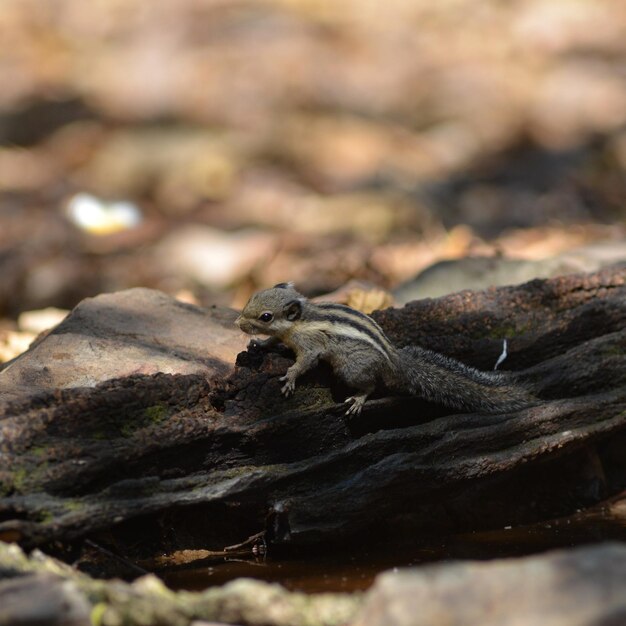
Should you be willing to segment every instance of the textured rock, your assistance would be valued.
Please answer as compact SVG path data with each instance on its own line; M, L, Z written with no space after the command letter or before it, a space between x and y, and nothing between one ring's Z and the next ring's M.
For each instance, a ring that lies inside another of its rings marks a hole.
M579 626L616 625L626 623L626 546L619 544L607 544L556 552L533 557L486 562L461 562L407 569L380 575L369 593L361 614L352 626L464 626L470 624L485 626Z
M618 264L626 271L626 240L617 242L604 242L572 250L557 256L538 260L531 260L502 257L467 257L459 259L441 261L427 268L414 278L397 288L394 293L397 304L403 304L417 299L438 297L464 289L480 290L491 287L516 284L539 278L549 278L572 273L597 271L605 267Z
M245 339L233 323L237 313L228 309L205 309L180 302L157 291L137 288L87 299L82 302L42 340L36 342L28 351L4 366L0 373L0 395L4 400L20 398L40 391L77 387L92 387L103 381L135 374L152 374L158 372L177 374L200 373L208 377L224 376L231 370L236 354L245 347Z
M292 398L282 398L279 379L292 361L286 349L268 352L258 349L240 354L232 376L208 381L205 373L135 374L84 388L68 388L40 393L0 407L0 537L18 538L28 547L59 539L70 542L105 532L128 557L140 559L177 550L219 550L265 530L267 543L332 550L335 544L358 543L371 537L414 537L416 533L446 533L536 522L582 509L626 488L626 278L622 270L614 269L481 292L463 292L378 313L377 318L398 344L419 343L483 367L491 368L501 350L503 336L510 339L510 355L505 364L536 389L541 404L506 415L457 414L414 398L383 398L369 402L359 418L345 418L342 402L347 393L322 366L304 377ZM125 300L136 294L130 291L110 312L106 340L113 345L134 347L134 335L128 332ZM179 336L187 336L183 315L161 319L160 354L180 359ZM92 327L92 309L81 304L72 315L84 330ZM38 349L63 336L53 333L39 343ZM188 346L188 353L197 354L204 346Z

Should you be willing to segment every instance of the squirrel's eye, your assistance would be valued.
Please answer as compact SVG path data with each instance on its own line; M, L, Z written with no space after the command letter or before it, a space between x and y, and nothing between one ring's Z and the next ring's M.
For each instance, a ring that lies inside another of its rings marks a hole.
M265 312L260 315L258 319L264 322L270 322L273 318L273 314L269 312Z

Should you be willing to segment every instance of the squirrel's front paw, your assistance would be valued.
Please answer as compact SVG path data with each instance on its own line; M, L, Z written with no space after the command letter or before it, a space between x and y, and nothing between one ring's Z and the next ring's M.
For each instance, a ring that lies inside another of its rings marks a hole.
M295 380L288 373L279 379L281 381L286 381L281 390L281 391L285 397L288 397L294 393L295 387Z

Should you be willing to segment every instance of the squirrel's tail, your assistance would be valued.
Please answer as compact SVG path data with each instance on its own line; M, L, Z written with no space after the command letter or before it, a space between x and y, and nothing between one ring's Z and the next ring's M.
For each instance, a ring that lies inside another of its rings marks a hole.
M508 372L481 371L441 354L415 346L408 346L398 351L402 369L405 377L405 387L411 394L453 408L488 413L499 413L518 410L536 403L537 399L530 391L521 384L516 382Z

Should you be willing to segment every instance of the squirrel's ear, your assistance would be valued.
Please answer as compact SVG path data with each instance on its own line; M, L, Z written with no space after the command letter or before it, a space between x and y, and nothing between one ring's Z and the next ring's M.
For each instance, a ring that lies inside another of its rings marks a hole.
M294 299L289 302L284 306L283 311L286 319L290 321L294 321L300 318L302 314L302 301L298 299Z
M276 284L273 288L285 289L294 287L294 283L290 281L291 282L285 282Z

